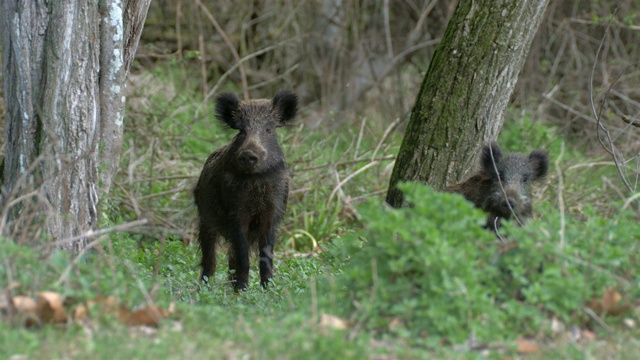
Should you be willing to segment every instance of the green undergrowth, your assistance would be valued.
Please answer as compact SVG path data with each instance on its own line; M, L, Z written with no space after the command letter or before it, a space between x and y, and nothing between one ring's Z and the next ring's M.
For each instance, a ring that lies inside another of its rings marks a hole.
M339 292L348 299L344 303L359 303L358 308L354 308L356 321L365 323L368 328L385 331L392 324L403 324L393 330L411 339L437 340L445 336L458 343L474 332L484 339L493 332L496 324L501 322L499 310L492 305L492 280L496 275L496 268L491 266L494 253L490 246L493 240L491 234L482 229L482 214L457 194L439 194L423 186L405 185L401 187L413 207L403 209L393 209L373 201L359 209L364 221L363 229L335 243L336 255L347 265L343 274L337 281Z
M178 310L157 329L147 330L126 327L113 319L97 316L85 324L23 328L0 320L0 359L23 354L30 358L320 358L477 358L480 354L462 345L476 343L495 345L489 357L515 356L512 339L531 336L553 345L540 353L550 358L578 358L587 352L603 358L612 353L598 343L566 343L550 324L554 318L566 328L590 329L625 358L623 348L640 351L637 330L622 324L628 319L639 321L634 305L638 297L638 213L621 209L628 197L620 188L615 168L607 158L589 158L555 129L533 120L529 114L510 112L498 141L505 151L526 152L543 147L549 152L550 170L547 181L534 189L535 217L520 229L507 223L501 231L502 240L481 228L485 216L457 195L437 193L424 186L408 183L404 188L414 207L396 210L382 203L393 163L389 156L396 154L403 135L396 130L382 142L383 133L391 121L378 117L374 109L362 119L317 118L302 106L299 123L277 133L292 172L291 195L276 250L275 277L268 291L261 290L253 258L248 291L236 295L227 282L226 251L219 251L217 271L209 286L198 287L200 255L195 244L195 217L191 189L207 156L235 135L214 119L212 101L202 104L202 96L177 71L155 74L176 84L174 90L134 96L129 111L120 172L104 208L103 228L147 217L148 228L106 236L95 250L77 259L65 253L46 254L39 248L29 248L0 239L0 290L13 286L13 294L33 295L45 290L58 292L78 302L112 294L133 309L151 300L166 309L173 302ZM589 301L601 299L606 291L618 293L628 309L621 314L588 311ZM344 320L344 330L322 323L328 315ZM141 98L152 105L133 106Z
M1 262L9 266L0 268L0 279L10 278L15 285L13 293L33 296L43 290L58 292L74 304L85 303L99 296L115 296L119 303L133 309L142 306L150 300L166 309L173 303L177 310L156 329L123 326L114 317L94 311L88 320L59 326L49 325L27 328L0 320L0 357L8 358L22 354L35 357L62 358L192 358L247 357L270 358L327 358L333 354L346 358L362 358L366 353L367 333L347 342L343 331L334 331L320 326L316 295L309 290L312 279L323 274L325 268L314 258L279 258L276 262L277 275L268 291L263 291L258 285L258 274L252 269L250 286L246 292L237 295L226 282L226 268L223 257L214 281L198 291L195 250L175 241L139 247L137 242L128 237L115 237L101 251L89 254L74 265L66 253L56 252L46 261L41 261L41 255L31 249L8 242L1 243L2 251Z
M449 342L458 343L470 338L490 342L526 335L551 333L548 320L555 317L567 326L598 328L598 321L620 324L621 314L609 314L601 308L594 307L597 319L588 308L594 301L599 302L606 291L614 291L623 297L617 305L628 310L625 315L633 317L634 302L640 295L637 279L640 266L639 224L637 214L628 210L620 210L607 219L588 206L580 219L564 214L546 203L541 206L540 217L519 228L508 222L501 230L501 240L480 228L483 216L459 195L438 193L423 185L405 184L402 188L414 206L406 209L392 209L372 202L361 209L363 228L335 243L335 254L346 266L335 287L345 300L341 303L351 303L350 316L372 331L386 333L390 329L411 341L433 345Z
M619 332L619 337L634 348L635 329L623 330L622 319L635 317L632 306L621 315L598 312L596 318L585 310L591 299L600 299L609 288L622 296L621 304L631 304L640 295L637 282L640 254L637 238L640 225L634 213L622 209L606 220L595 210L585 207L583 219L564 214L548 203L540 205L540 216L520 228L506 224L501 231L502 241L481 228L485 216L456 194L439 193L421 184L401 185L414 207L395 210L375 200L356 207L359 219L348 232L323 245L327 249L318 256L277 256L274 282L267 292L259 288L257 269L253 265L249 290L237 295L226 282L226 257L221 253L218 270L211 284L198 291L198 256L196 248L174 241L141 244L127 235L114 235L98 250L78 260L58 251L44 261L39 251L2 241L0 276L20 285L12 290L15 294L34 294L41 290L56 291L79 303L100 296L114 295L132 309L151 299L163 308L175 303L177 311L156 330L129 328L108 317L94 316L86 323L36 328L15 327L0 321L2 358L25 353L34 356L112 358L150 357L175 358L247 357L270 358L364 358L376 355L423 358L434 356L473 358L473 353L453 349L470 341L487 344L511 344L516 337L536 336L550 342L560 341L551 328L550 319L555 318L567 328L601 329L600 321ZM342 330L322 323L325 316L335 316L345 322ZM553 354L581 353L583 347L562 351L556 347ZM513 346L501 346L500 354L513 354Z

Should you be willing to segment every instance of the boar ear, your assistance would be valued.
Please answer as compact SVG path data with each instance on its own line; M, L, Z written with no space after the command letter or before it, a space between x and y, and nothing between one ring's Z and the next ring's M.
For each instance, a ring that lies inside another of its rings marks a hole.
M481 164L482 168L489 172L494 173L495 172L494 165L494 160L496 164L500 161L502 156L502 152L499 146L496 142L491 142L483 147L481 158Z
M297 112L298 100L297 95L292 92L284 90L280 90L274 97L272 101L273 108L278 112L280 116L280 120L277 126L280 127L287 125L292 122L295 117Z
M237 118L237 112L239 108L240 101L236 95L231 93L223 93L217 96L216 101L216 114L217 118L228 126L233 129L240 130L242 123L241 125L240 119Z
M533 169L533 180L538 180L543 178L547 175L548 169L548 156L546 150L533 150L529 156L529 159L532 165Z

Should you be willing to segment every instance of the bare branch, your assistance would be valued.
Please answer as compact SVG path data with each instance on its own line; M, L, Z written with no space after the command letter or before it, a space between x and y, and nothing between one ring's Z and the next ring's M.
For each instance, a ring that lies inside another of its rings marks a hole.
M229 39L224 31L215 18L207 8L200 0L196 0L196 2L201 8L210 21L229 48L239 66L238 66L240 74L243 87L243 95L245 100L249 100L248 85L246 74L241 62L240 61L240 57L236 49Z
M607 95L611 88L621 76L619 76L613 81L608 90L604 95L598 111L596 109L594 98L593 80L597 63L604 43L614 18L620 8L620 4L618 4L607 27L598 47L590 74L589 79L589 97L592 113L596 120L598 139L605 150L611 154L616 165L620 177L624 184L630 192L634 191L632 186L624 174L621 167L620 163L624 161L624 157L620 158L621 155L617 149L607 127L603 125L601 118L601 114L604 108L604 104L606 103ZM600 134L600 130L604 132L608 144L605 143Z

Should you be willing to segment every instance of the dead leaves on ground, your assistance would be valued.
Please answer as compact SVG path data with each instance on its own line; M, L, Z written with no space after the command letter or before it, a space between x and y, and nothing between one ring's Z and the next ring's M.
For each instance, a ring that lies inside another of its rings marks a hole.
M604 315L618 316L624 314L633 307L628 301L624 300L621 294L612 288L605 289L601 298L593 298L588 302L587 306L597 314L601 316Z
M162 320L170 317L175 314L175 307L173 303L167 310L153 303L150 303L135 310L131 309L113 296L104 297L100 296L82 302L71 299L54 292L41 292L33 296L11 295L17 285L11 285L0 294L0 321L6 321L16 326L35 327L47 324L62 325L72 323L86 324L91 320L108 314L123 324L140 329L148 329L157 328ZM588 301L585 308L596 321L602 316L620 316L635 307L614 288L606 288L601 297L595 297ZM501 351L515 346L516 353L524 355L541 352L542 345L535 339L520 337L510 344L476 344L474 340L461 347L467 351ZM564 324L554 316L549 321L549 328L553 338L571 341L596 341L596 335L593 331L576 327L566 328ZM332 314L323 313L315 320L322 331L357 330L358 326L352 321L345 320ZM392 332L398 328L402 328L406 325L398 318L394 318L389 321L388 330ZM626 318L624 322L629 328L635 328L635 321Z
M517 347L517 349L518 353L522 354L526 354L535 353L540 351L540 347L535 341L527 339L521 338L515 340Z
M16 325L30 327L48 324L63 324L75 322L83 322L93 318L107 314L114 316L122 323L129 326L139 326L158 327L162 319L168 318L176 312L173 305L166 309L162 308L155 304L151 303L133 311L123 304L114 296L103 297L99 296L85 302L76 302L55 292L40 292L35 297L25 296L12 296L11 291L7 290L4 294L4 298L0 305L0 318Z
M323 313L319 316L318 323L319 327L325 331L330 330L346 330L355 328L358 326L352 322L343 319L335 315ZM537 341L533 339L521 338L515 339L515 348L518 354L531 354L541 351L541 347ZM461 350L468 351L503 350L512 347L506 344L477 344L475 339L471 339L467 344L457 347ZM394 318L389 321L388 327L389 331L393 331L398 328L404 327L403 321L398 318ZM376 340L372 339L372 347L392 347L392 344L388 344L384 341ZM429 336L424 333L423 337Z
M568 326L554 316L549 319L550 338L544 340L537 338L520 337L511 343L492 343L478 344L475 340L456 347L463 351L477 351L481 352L496 351L504 351L508 349L513 349L520 355L527 355L543 352L545 341L556 342L590 342L597 341L596 333L590 329L577 326ZM585 305L589 309L600 316L621 316L633 307L632 302L625 299L619 292L612 288L606 288L601 297L592 299ZM318 320L318 325L324 330L342 330L357 329L357 324L340 318L334 315L323 313ZM404 327L402 320L393 317L388 324L388 330L393 332L395 329ZM630 328L635 328L635 322L631 319L625 319L624 324Z

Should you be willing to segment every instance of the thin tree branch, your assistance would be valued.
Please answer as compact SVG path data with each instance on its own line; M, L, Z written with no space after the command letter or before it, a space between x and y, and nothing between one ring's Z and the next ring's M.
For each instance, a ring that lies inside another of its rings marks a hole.
M232 53L236 61L240 65L238 66L241 78L243 89L243 95L245 100L249 100L248 85L246 74L241 62L240 61L240 57L236 49L229 39L228 37L213 15L209 11L205 5L199 0L196 0L196 3L200 6L204 13L209 19L212 24L216 30L223 39Z

